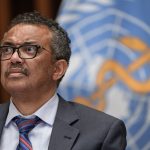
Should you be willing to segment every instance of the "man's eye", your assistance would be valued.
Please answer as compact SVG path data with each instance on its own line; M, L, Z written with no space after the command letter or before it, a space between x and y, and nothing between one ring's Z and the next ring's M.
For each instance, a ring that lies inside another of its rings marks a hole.
M11 47L2 47L1 50L4 54L9 54L13 52L13 48Z
M23 47L23 51L25 51L27 53L31 54L36 52L37 48L34 46L25 46Z

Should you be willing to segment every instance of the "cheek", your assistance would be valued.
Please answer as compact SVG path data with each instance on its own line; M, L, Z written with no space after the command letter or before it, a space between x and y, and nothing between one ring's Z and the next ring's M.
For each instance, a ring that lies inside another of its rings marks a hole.
M5 73L7 69L6 65L7 66L4 62L1 62L1 83L4 87L6 83Z
M6 65L7 67L6 63L2 62L1 63L1 78L4 78L5 73L7 69L7 68Z
M30 65L30 74L33 78L34 81L34 79L41 80L48 80L52 78L52 72L53 68L51 64L49 63L42 62L38 63L38 66L32 66L32 69Z
M3 62L1 62L1 71L2 73L5 67L5 63Z

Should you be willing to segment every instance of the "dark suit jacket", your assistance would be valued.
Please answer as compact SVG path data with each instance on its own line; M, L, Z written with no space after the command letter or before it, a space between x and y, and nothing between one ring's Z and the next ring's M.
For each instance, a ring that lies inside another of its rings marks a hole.
M126 144L126 131L124 123L121 121L104 113L91 109L82 105L77 104L72 102L67 102L60 98L60 100L57 113L52 132L51 139L49 145L49 150L125 150ZM8 103L0 105L0 136L1 136L4 124L8 113L9 103L8 101Z

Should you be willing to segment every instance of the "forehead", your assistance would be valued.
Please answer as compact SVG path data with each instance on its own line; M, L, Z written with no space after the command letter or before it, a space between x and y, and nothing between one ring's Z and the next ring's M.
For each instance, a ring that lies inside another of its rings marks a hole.
M50 31L47 26L42 25L38 25L24 24L19 24L17 25L16 25L6 32L3 38L2 43L5 42L12 42L16 44L18 44L30 41L37 42L42 42L42 43L48 40L49 41L52 35Z

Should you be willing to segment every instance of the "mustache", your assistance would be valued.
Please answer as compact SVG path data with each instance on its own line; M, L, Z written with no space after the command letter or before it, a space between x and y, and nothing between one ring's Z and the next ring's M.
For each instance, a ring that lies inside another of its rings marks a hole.
M29 75L29 73L28 69L23 67L22 64L16 63L15 64L11 64L9 68L6 70L5 75L8 76L12 73L14 69L17 69L19 73L21 73L27 76Z

